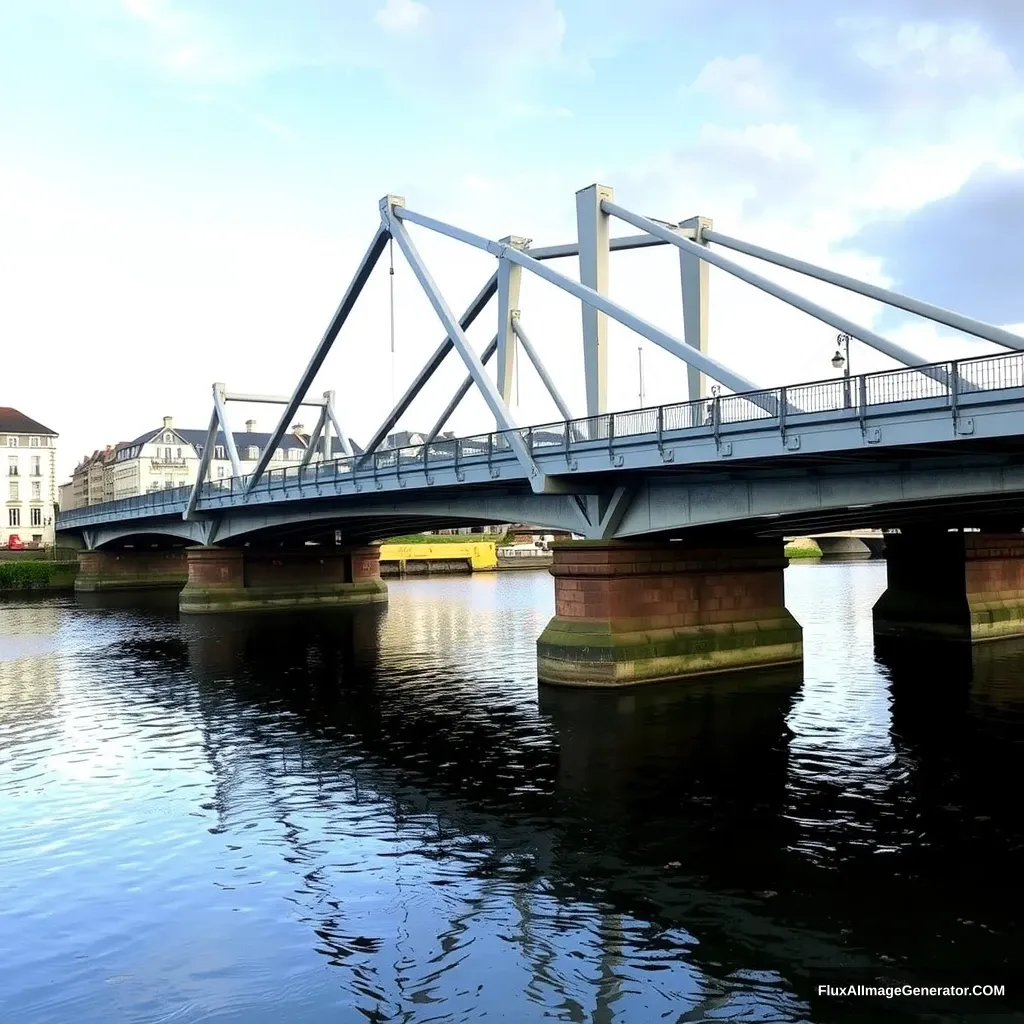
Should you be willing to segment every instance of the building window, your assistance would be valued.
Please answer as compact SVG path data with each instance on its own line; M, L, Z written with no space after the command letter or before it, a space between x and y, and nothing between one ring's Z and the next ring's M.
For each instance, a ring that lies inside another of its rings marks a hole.
M20 508L12 508L8 510L9 527L20 527Z
M165 433L163 439L165 443L169 443L173 441L173 434L169 433Z
M34 436L30 438L30 447L40 447L40 439Z
M42 475L41 468L41 457L36 455L31 456L31 476L38 477Z
M31 496L33 500L41 500L41 481L32 481L31 486Z
M217 476L219 480L224 477L224 466L217 466Z
M171 448L165 448L164 453L165 460L169 462L172 458L171 453Z
M42 508L35 507L30 509L30 526L38 527L42 525Z
M8 463L8 476L19 476L18 461L17 456L9 456Z
M247 456L248 460L255 461L259 459L259 448L255 446L249 446L247 452Z
M9 500L15 501L19 500L19 484L17 480L11 480L9 483Z
M215 459L224 459L225 455L225 451L224 446L218 445L215 448Z
M181 478L178 482L178 487L181 488L185 488L187 485L187 481Z
M8 436L8 446L12 448L18 447L18 437Z
M179 460L183 458L183 452L181 447L178 447L176 451L176 456Z

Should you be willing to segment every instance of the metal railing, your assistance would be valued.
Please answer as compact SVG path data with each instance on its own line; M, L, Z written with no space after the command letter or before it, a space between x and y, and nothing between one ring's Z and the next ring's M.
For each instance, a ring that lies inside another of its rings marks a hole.
M801 416L832 413L863 419L866 409L920 401L940 401L956 410L962 396L1024 387L1024 351L1002 355L987 356L738 394L728 393L711 398L519 428L515 431L532 454L570 453L598 445L602 448L672 435L674 444L741 424L792 428ZM516 457L507 431L450 439L436 439L427 445L376 451L371 455L269 469L253 494L286 493L294 487L332 482L344 477L358 481L409 475L439 469L514 461ZM58 525L67 527L94 518L98 509L111 514L136 512L153 516L186 509L192 485L61 512ZM200 489L200 499L237 495L244 502L248 476L206 482Z

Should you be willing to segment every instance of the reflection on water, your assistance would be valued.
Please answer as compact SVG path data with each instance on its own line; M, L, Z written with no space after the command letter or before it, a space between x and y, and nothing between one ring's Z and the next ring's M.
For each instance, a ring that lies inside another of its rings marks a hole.
M1015 790L1024 759L1024 644L990 645L961 661L943 652L873 651L869 610L885 583L883 564L796 566L787 573L788 603L805 628L806 667L609 694L536 688L535 640L552 611L547 573L395 581L389 607L334 613L179 618L167 605L66 601L0 604L0 720L6 739L0 764L0 878L6 914L0 918L0 987L9 1019L23 1021L438 1021L548 1018L572 1021L861 1020L867 1006L816 998L819 982L1012 983L1020 949L1017 889L1023 833ZM874 1019L963 1020L990 1008L975 1002L930 1012L920 1000L871 1008ZM1022 1004L1013 992L999 1007L1010 1020Z

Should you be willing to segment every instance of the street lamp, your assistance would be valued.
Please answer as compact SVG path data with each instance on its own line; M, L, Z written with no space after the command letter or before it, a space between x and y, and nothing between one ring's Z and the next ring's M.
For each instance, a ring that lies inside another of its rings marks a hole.
M840 333L837 337L837 349L831 361L832 366L837 370L843 369L844 385L844 407L848 409L851 405L850 384L850 363L849 352L850 334Z

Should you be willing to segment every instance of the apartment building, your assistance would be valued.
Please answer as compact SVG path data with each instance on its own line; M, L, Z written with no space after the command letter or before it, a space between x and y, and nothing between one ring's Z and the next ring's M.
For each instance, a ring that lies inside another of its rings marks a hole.
M4 493L0 494L4 507L0 523L0 547L10 547L11 539L29 546L48 546L54 544L54 526L57 497L56 469L57 433L14 408L0 406L0 446L6 459Z

